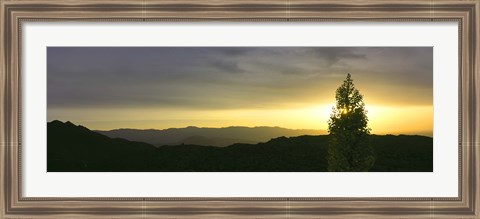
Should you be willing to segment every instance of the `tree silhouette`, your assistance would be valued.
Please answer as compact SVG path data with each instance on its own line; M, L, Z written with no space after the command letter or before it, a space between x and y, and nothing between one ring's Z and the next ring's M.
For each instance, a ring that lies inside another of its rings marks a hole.
M336 106L332 108L332 113L328 122L329 139L328 156L328 170L333 172L338 171L354 172L367 171L373 166L375 159L373 149L369 141L370 128L367 127L368 119L366 115L365 105L363 101L363 97L354 85L350 74L348 74L342 85L336 91Z

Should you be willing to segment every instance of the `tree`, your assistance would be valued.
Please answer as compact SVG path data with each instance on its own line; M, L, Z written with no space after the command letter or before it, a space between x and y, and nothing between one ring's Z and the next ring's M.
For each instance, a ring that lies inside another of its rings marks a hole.
M373 165L375 161L374 151L369 141L370 128L367 127L368 119L366 115L365 105L363 101L363 97L354 85L350 74L348 74L342 85L336 91L336 106L332 108L332 112L328 124L329 137L328 158L328 171L338 171L353 172L368 171Z

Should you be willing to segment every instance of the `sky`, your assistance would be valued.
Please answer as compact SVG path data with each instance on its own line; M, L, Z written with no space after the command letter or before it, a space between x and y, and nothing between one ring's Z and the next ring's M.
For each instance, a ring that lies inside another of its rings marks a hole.
M47 47L47 120L69 121L97 130L107 130L119 128L160 129L191 126L206 127L250 126L275 126L296 129L327 129L327 122L335 102L335 92L349 72L356 87L364 97L370 127L373 134L414 134L433 135L433 47L428 47Z

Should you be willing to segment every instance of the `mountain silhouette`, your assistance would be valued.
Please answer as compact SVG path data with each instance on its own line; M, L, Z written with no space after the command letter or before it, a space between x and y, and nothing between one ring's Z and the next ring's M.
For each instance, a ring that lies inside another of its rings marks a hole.
M77 126L69 122L51 121L47 126L47 170L63 170L68 171L73 170L108 169L118 169L124 171L133 171L149 167L147 162L143 162L154 159L153 155L156 151L155 147L146 143L134 142L123 139L113 139L103 135L93 132L82 126Z
M328 135L288 137L277 137L263 143L253 144L235 144L225 147L202 146L185 144L156 147L150 144L117 138L111 138L83 127L75 125L69 122L54 121L47 123L47 171L52 172L209 172L327 172L327 166L326 155ZM377 159L371 171L384 172L433 172L433 143L432 138L423 136L401 135L371 135L371 142L375 149Z
M326 132L321 130L301 129L296 130L277 127L251 127L234 126L222 128L203 128L192 126L184 128L171 128L162 130L150 129L143 130L135 129L118 129L107 131L94 130L99 133L114 138L122 138L134 141L138 141L148 143L157 146L169 145L188 144L225 147L235 143L246 143L253 144L266 141L279 136L283 136L290 137L304 135L315 135L326 134Z

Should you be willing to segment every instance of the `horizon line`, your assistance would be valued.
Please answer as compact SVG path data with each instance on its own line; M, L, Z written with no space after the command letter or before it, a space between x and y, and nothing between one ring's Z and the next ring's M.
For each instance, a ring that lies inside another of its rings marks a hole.
M49 123L56 121L63 123L70 123L78 126L82 126L92 131L98 131L102 132L104 131L127 130L134 130L145 131L149 130L160 131L172 129L198 128L199 129L212 129L235 128L277 128L300 131L303 130L313 131L317 131L326 132L322 134L328 134L328 130L322 129L299 129L289 128L278 126L235 126L213 127L202 127L191 125L193 126L177 127L171 127L162 129L154 128L145 128L147 129L139 128L122 128L106 129L108 130L102 129L91 129L84 125L70 121L71 120L63 121L56 119L49 121L46 122ZM431 137L433 138L433 131L425 131L423 132L409 132L403 133L397 132L373 132L369 134L373 135L417 135Z

